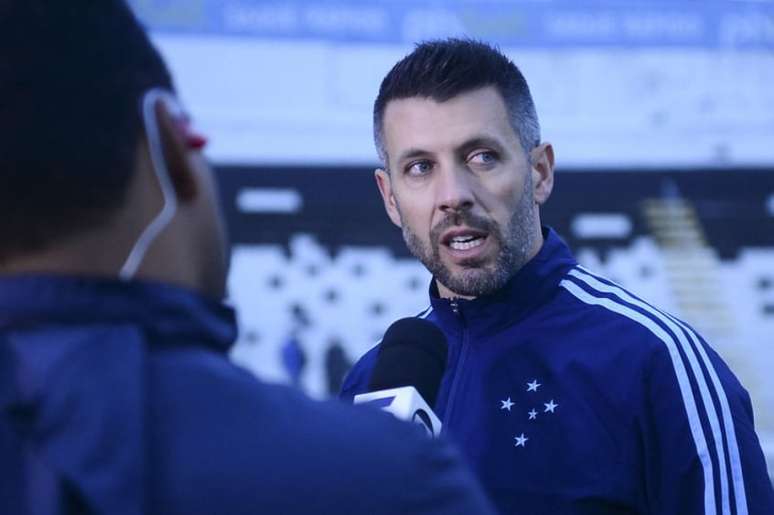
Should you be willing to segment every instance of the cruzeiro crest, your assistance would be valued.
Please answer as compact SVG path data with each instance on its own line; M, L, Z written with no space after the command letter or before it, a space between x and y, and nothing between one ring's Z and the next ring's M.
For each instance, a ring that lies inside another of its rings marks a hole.
M518 434L513 435L513 446L517 448L527 446L530 439L531 431L537 420L543 417L552 417L558 412L560 405L556 399L547 397L541 394L540 389L543 385L536 378L524 383L523 389L517 390L518 394L513 393L519 402L513 402L511 395L499 401L500 405L499 409L515 422L518 428Z

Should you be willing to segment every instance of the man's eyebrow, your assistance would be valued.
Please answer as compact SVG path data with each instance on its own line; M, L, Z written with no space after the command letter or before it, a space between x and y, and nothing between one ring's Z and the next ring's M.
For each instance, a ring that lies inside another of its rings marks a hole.
M432 153L426 150L419 148L409 148L400 154L397 160L398 163L401 163L409 159L420 157L426 157L432 154Z
M478 135L467 140L456 146L456 150L464 153L478 147L488 147L499 152L503 152L504 146L497 138L487 135ZM433 155L433 152L416 147L412 147L404 151L398 156L397 163L401 163L407 160L419 157L428 157Z
M501 153L504 149L503 144L496 138L485 135L481 135L469 139L457 146L457 150L463 153L465 153L477 147L488 147Z

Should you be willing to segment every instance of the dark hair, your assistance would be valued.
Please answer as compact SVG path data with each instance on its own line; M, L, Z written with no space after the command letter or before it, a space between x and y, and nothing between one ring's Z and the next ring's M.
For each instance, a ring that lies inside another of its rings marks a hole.
M123 203L129 180L135 165L135 151L143 129L140 111L140 96L151 87L172 88L171 77L162 59L123 0L3 0L0 4L0 186L0 261L22 253L44 249L53 242L105 221Z
M417 45L413 52L406 56L394 66L382 81L373 111L374 137L379 156L386 165L387 157L383 136L383 118L386 105L392 100L415 97L430 98L440 103L464 93L487 86L494 86L501 95L508 110L512 126L519 138L523 149L527 152L540 143L540 128L534 104L526 81L517 66L495 47L475 40L451 38L424 42Z

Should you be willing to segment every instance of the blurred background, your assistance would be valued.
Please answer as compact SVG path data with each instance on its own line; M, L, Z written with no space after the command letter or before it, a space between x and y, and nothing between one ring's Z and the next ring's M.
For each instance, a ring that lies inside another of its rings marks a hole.
M376 343L392 320L419 312L427 306L428 272L406 252L399 230L389 224L372 177L377 161L372 139L371 110L382 77L419 40L450 36L470 36L498 44L525 73L534 97L546 141L553 142L557 157L556 189L542 216L566 239L584 265L615 280L697 327L731 366L752 395L758 430L772 471L774 464L774 1L690 0L614 1L516 0L294 0L130 0L171 66L181 98L192 113L196 126L211 137L208 153L216 166L233 243L230 297L240 314L240 337L232 357L267 381L290 383L321 399L335 394L351 363Z

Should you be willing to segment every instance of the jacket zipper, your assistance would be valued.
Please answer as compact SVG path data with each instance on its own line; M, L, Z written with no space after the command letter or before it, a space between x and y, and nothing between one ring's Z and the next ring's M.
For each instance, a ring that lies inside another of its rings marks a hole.
M454 408L454 402L460 381L460 377L463 372L468 353L467 336L467 328L463 323L463 328L461 342L461 353L454 371L454 377L447 403L448 408L445 412L444 418L442 422L444 431L447 429L448 422L451 418ZM455 314L460 318L459 307L457 300L450 300L450 307Z

